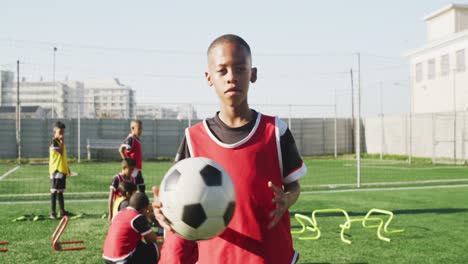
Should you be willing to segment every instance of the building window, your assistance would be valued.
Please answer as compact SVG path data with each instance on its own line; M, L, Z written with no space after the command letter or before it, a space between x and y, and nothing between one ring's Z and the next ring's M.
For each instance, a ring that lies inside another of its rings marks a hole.
M449 74L450 70L449 54L445 54L443 55L442 55L440 63L441 72L441 76L445 76Z
M435 59L430 59L427 64L428 78L430 80L434 79L435 75Z
M416 82L420 82L422 79L422 63L417 63L415 66L415 76Z
M459 72L464 72L465 70L465 54L464 49L463 49L456 52L456 71Z

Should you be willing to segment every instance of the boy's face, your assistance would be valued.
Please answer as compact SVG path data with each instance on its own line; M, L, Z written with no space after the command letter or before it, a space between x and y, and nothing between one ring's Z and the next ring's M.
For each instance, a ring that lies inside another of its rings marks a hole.
M65 133L65 129L55 128L54 129L54 137L58 139L63 139Z
M141 209L139 212L140 213L146 217L148 217L150 214L150 207L149 205L146 207Z
M129 199L130 199L132 195L133 195L135 191L128 191L126 195L126 198Z
M122 170L124 175L128 177L130 177L130 176L132 173L134 169L134 167L123 167Z
M205 72L205 76L210 86L214 86L222 105L227 106L235 107L247 102L247 98L250 82L254 83L257 77L256 68L252 68L251 59L245 47L228 42L217 45L208 53L208 72Z
M140 137L142 133L143 127L138 123L134 122L133 124L132 122L132 128L131 126L132 134L133 134L138 137Z

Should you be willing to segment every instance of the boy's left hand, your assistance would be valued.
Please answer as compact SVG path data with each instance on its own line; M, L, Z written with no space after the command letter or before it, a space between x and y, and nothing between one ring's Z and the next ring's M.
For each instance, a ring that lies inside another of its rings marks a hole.
M288 193L285 193L282 188L279 187L275 185L270 181L268 183L268 187L272 189L274 193L275 197L272 199L272 203L276 203L276 207L271 213L270 211L270 216L272 219L268 227L268 229L270 229L276 225L280 220L283 215L287 209L291 206L290 199L288 199Z
M152 206L155 219L158 221L160 226L166 230L170 232L174 233L174 231L167 220L163 214L161 210L162 204L159 200L159 188L156 186L152 186L152 191L154 196L154 200Z

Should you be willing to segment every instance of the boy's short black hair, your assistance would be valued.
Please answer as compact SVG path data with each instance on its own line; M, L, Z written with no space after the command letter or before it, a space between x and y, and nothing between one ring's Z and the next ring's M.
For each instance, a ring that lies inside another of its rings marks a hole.
M132 168L136 167L136 163L134 159L130 158L126 158L122 160L121 164L122 168L125 167L134 167Z
M64 123L63 123L60 121L56 121L53 126L54 129L64 129L66 128Z
M131 121L131 126L133 129L133 124L138 124L140 127L142 125L142 121L138 119L135 119Z
M149 204L149 199L147 195L145 193L137 191L137 192L132 195L129 201L129 206L139 211L142 209L147 208Z
M236 35L232 34L225 34L214 39L208 48L207 53L208 57L212 49L221 44L228 43L232 43L245 48L247 52L249 57L251 57L251 51L250 47L246 41L240 37Z
M136 184L130 181L124 181L120 183L118 188L123 196L128 197L128 193L134 193L137 189L137 188Z

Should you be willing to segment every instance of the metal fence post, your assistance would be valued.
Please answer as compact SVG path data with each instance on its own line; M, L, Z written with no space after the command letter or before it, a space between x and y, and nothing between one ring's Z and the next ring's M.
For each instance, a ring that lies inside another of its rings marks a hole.
M435 133L436 133L435 125L436 117L435 119L435 114L432 114L432 123L431 121L432 127L432 146L433 144L432 151L432 163L435 164L435 150L437 142L436 141L436 137Z

